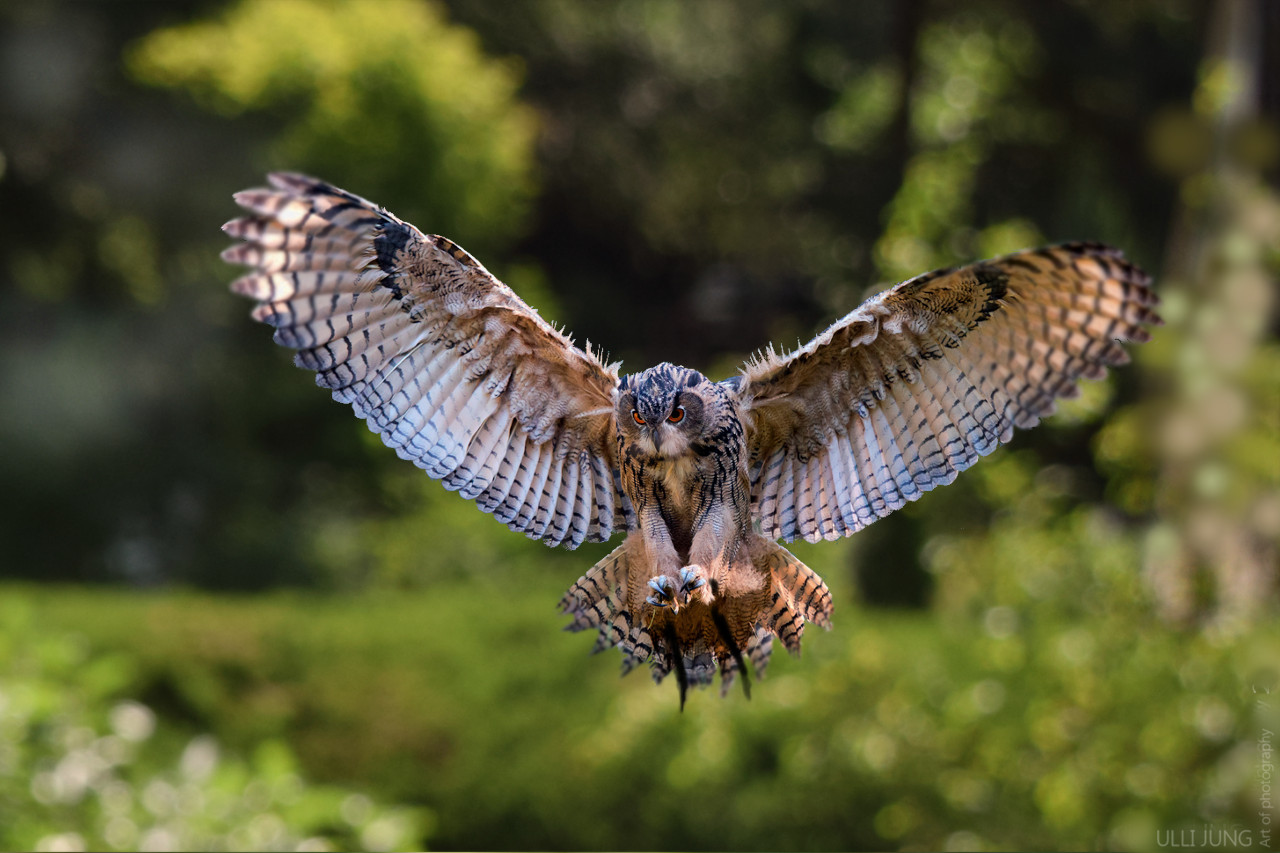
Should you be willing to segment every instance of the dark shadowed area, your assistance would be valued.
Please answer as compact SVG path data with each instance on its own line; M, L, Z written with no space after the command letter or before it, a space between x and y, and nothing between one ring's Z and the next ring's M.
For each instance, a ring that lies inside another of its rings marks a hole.
M1280 4L1266 0L870 0L349 2L242 0L235 2L12 3L0 10L0 711L0 848L7 849L1158 849L1275 847L1274 736L1280 720ZM1154 276L1166 324L1120 368L952 483L845 541L793 547L828 582L836 602L832 631L809 628L801 660L778 654L751 698L697 691L680 714L674 684L617 676L617 652L590 657L591 637L563 634L554 603L609 546L555 552L510 532L400 459L312 381L226 287L239 271L219 261L234 191L261 184L273 168L316 174L466 248L546 317L636 370L671 360L723 379L766 343L793 348L880 288L928 270L1048 243L1090 239L1119 247Z

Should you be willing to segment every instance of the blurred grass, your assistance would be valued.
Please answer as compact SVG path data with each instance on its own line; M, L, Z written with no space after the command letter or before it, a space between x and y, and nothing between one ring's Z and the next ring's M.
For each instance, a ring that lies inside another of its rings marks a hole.
M137 692L143 672L137 656L89 633L64 631L44 622L45 611L26 596L18 593L0 598L0 850L143 849L259 850L420 849L432 818L427 810L386 805L357 790L313 783L302 776L294 752L280 739L266 738L227 753L214 737L158 716L153 708L130 697Z
M589 638L561 635L552 606L562 584L533 578L522 584L443 584L429 592L340 596L288 593L243 597L7 584L3 598L29 606L40 632L75 634L88 646L132 661L131 689L165 720L214 735L234 751L275 739L290 743L306 776L328 784L360 784L382 799L428 807L436 821L431 843L451 847L812 849L904 846L931 848L1087 847L1156 850L1155 828L1254 819L1251 761L1261 719L1250 688L1275 685L1280 631L1274 624L1243 635L1170 632L1154 618L1127 612L1072 619L1001 605L967 619L841 606L838 632L811 631L800 665L780 654L748 704L737 690L723 700L708 690L694 695L682 716L671 684L659 689L637 674L618 683L616 653L586 660Z

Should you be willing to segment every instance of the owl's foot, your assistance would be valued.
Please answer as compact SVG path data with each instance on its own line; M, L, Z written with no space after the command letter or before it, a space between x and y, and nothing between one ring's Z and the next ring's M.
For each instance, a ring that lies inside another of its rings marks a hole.
M677 594L682 605L687 604L695 591L701 588L707 583L701 574L701 566L691 565L681 569L679 573L679 586Z
M659 575L649 580L648 585L654 593L646 598L646 603L659 608L670 606L676 599L676 588L673 580L665 575Z
M659 575L649 580L648 585L653 592L645 601L651 605L658 608L670 606L676 611L681 607L687 605L695 591L705 586L706 580L701 575L701 566L691 565L681 569L674 581L669 575Z

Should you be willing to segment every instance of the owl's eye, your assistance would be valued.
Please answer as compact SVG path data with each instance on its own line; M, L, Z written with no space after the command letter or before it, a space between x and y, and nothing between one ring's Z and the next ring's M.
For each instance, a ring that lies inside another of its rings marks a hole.
M678 423L683 420L685 414L685 410L683 406L677 406L668 418L667 420L672 423Z
M644 419L638 412L638 410L634 409L632 411L632 416L636 424L640 425L644 425L647 423Z

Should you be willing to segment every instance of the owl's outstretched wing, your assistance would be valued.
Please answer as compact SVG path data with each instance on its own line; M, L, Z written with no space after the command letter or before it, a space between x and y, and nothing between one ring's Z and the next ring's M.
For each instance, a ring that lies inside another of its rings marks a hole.
M242 191L234 199L251 214L225 224L224 232L243 241L224 251L223 259L255 268L232 285L233 291L259 301L252 317L275 328L275 342L297 350L296 364L316 372L316 382L355 410L388 446L511 527L553 545L605 540L628 521L631 509L619 486L612 414L618 373L556 330L460 247L439 236L428 236L363 199L314 179L289 173L269 176L273 188Z
M1113 249L1097 244L1075 243L1025 252L913 278L873 297L799 350L782 358L771 352L747 364L730 386L736 388L747 425L753 515L766 537L834 539L853 533L955 476L1011 437L1015 427L1029 429L1054 410L1056 398L1078 395L1077 379L1104 377L1106 368L1129 360L1120 342L1146 342L1145 324L1159 324L1149 277Z

